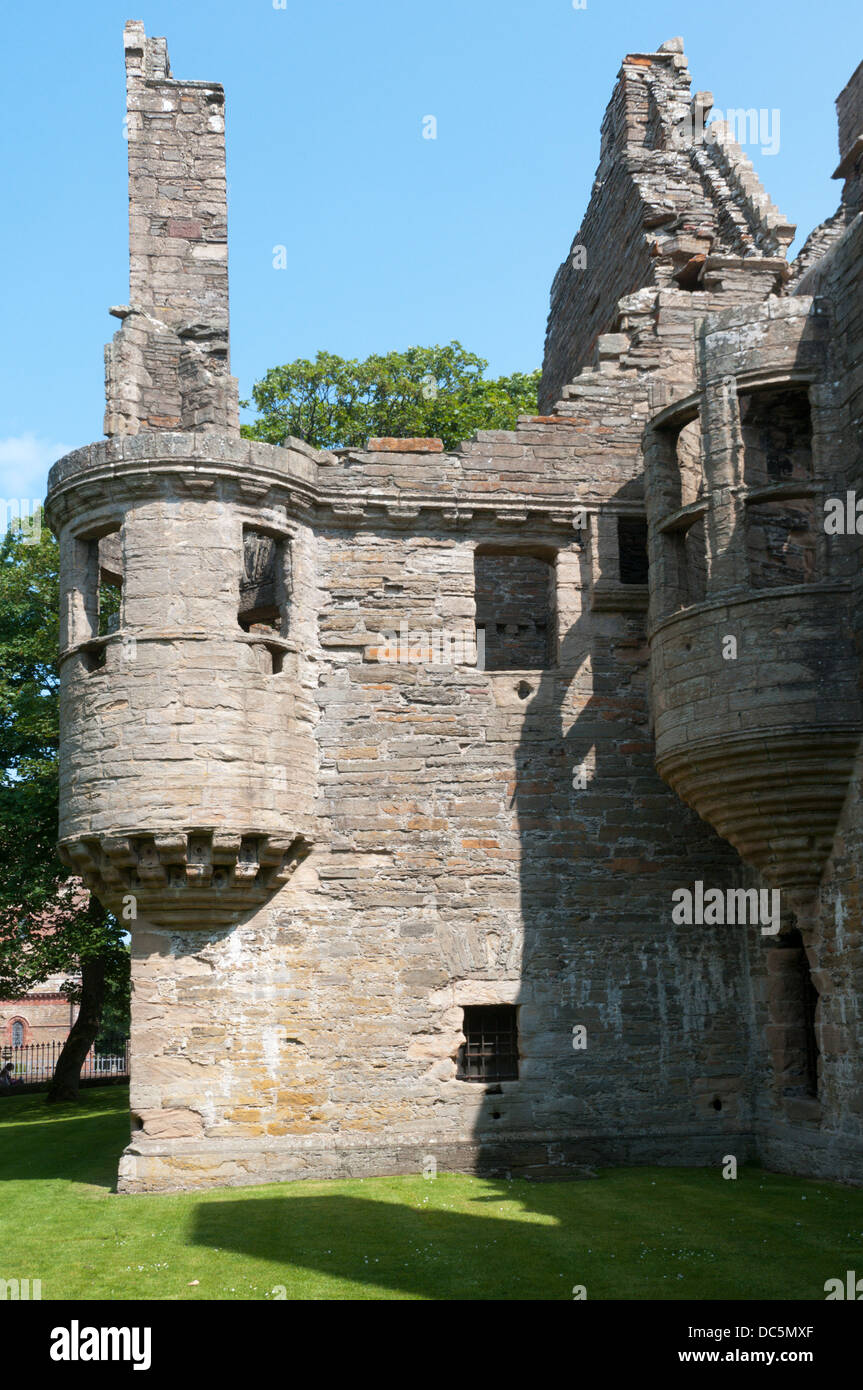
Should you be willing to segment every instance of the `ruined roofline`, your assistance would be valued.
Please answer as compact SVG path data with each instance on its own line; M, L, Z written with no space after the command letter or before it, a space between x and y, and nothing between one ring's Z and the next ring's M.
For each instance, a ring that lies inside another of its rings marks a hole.
M175 78L172 74L165 36L147 38L142 21L127 21L124 30L124 43L127 77L131 77L148 85L170 85L223 92L223 84L213 81Z
M124 27L124 46L127 76L133 75L145 80L173 80L165 37L147 37L143 21L127 21Z
M788 292L795 294L817 294L824 277L829 275L832 262L863 209L863 61L860 62L836 99L837 133L840 162L831 177L844 180L839 205L835 212L812 229L793 263Z
M735 127L728 121L715 121L706 128L709 133L706 143L717 168L727 181L734 197L745 208L749 225L753 229L757 252L766 256L784 254L796 234L797 226L785 217L769 196L751 161L734 138Z
M549 412L581 370L592 364L597 340L617 328L620 300L643 289L708 289L723 294L722 277L712 272L729 258L746 260L745 277L752 271L752 299L780 289L783 273L770 274L777 259L784 268L786 251L797 229L771 201L751 163L732 135L743 119L750 127L755 112L729 111L729 122L704 127L714 103L710 92L693 92L682 38L674 38L651 53L626 55L601 124L601 150L591 198L568 257L557 270L552 286L540 396L540 412ZM737 298L747 293L744 282L734 285Z
M752 243L745 248L747 254L778 255L793 238L797 229L772 202L752 163L734 136L750 127L753 112L736 108L727 112L728 119L706 124L714 105L712 93L700 91L691 94L688 64L681 38L673 38L653 53L628 54L624 59L603 122L603 132L615 107L622 81L630 79L648 83L648 101L657 105L645 122L632 102L627 110L624 141L617 140L618 152L634 160L645 160L641 168L632 165L637 179L641 173L649 177L657 161L688 150L700 178L705 179L704 159L716 165L716 171L729 183L727 188L715 176L702 190L718 210L726 212L729 198L741 206ZM648 69L659 65L663 86L658 87ZM728 243L721 248L731 253L740 247ZM637 133L649 135L649 140L630 138ZM611 152L606 145L602 154Z

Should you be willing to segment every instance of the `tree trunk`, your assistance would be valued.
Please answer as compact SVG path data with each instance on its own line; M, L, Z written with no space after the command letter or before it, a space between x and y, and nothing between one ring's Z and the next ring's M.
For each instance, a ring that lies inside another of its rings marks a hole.
M107 960L103 957L95 957L81 961L82 992L78 1016L70 1031L56 1064L51 1085L46 1098L48 1102L78 1100L81 1067L99 1031L106 990L106 976Z

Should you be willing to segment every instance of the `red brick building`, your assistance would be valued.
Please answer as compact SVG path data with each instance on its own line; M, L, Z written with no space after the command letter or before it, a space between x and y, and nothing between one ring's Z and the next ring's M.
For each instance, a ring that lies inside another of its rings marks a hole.
M55 1042L60 1044L64 1042L77 1015L78 1006L71 1003L61 992L62 983L66 977L62 975L53 975L27 995L14 1000L0 1000L0 1048Z

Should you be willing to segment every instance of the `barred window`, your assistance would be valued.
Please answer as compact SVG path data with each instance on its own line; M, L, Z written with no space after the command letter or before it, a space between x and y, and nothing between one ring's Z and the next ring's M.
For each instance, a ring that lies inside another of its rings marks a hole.
M466 1040L458 1052L457 1078L465 1081L488 1082L518 1079L518 1049L517 1010L515 1005L475 1005L464 1007L463 1030Z

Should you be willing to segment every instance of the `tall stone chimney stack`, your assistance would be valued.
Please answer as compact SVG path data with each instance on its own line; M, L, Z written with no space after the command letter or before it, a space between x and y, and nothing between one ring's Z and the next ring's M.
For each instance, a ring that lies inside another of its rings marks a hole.
M124 323L106 350L106 435L165 429L239 429L236 380L229 375L229 326L224 94L221 84L173 79L164 38L147 39L142 23L135 21L126 24L124 35L127 87L126 131L128 144L130 253L129 305L111 309Z

